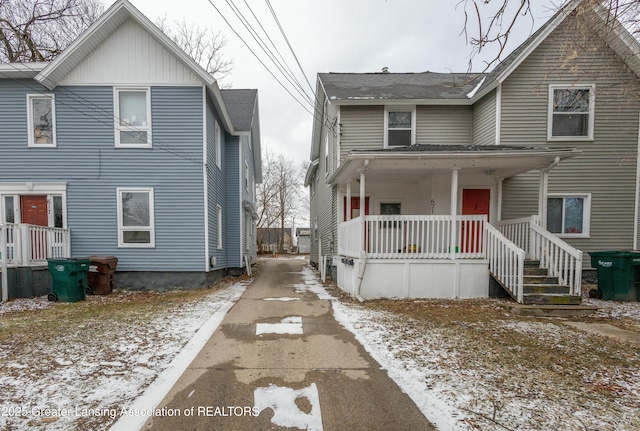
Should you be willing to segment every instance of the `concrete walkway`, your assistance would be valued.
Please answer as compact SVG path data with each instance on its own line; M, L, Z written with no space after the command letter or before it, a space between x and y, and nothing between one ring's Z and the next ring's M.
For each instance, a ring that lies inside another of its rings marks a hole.
M430 430L434 429L407 395L403 393L364 349L333 317L330 302L305 289L301 271L306 261L301 260L268 260L263 262L255 279L238 302L225 317L221 325L160 405L165 414L149 419L143 430L277 430L296 429L319 430Z

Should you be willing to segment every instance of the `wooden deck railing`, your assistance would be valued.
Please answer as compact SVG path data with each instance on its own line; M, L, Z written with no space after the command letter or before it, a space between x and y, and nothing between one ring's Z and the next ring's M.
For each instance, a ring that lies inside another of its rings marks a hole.
M454 255L456 259L481 259L486 257L486 239L485 226L487 222L486 216L453 216L439 215L425 216L421 215L411 216L376 216L369 215L364 217L364 224L360 217L339 224L338 249L342 256L358 257L363 249L367 252L367 258L375 259L451 259ZM452 241L452 227L455 228L455 241Z
M27 224L17 224L8 223L0 225L0 233L2 237L0 252L7 267L22 266L47 265L47 258L65 258L70 257L70 231L67 229L39 226Z

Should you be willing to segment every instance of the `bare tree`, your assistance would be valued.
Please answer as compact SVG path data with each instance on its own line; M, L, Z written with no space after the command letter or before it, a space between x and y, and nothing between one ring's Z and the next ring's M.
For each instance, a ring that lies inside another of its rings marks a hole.
M156 20L156 25L180 47L184 51L190 56L219 82L229 75L233 66L233 61L222 56L222 49L227 45L227 39L221 31L215 31L210 27L205 27L195 26L187 22L184 18L181 20L175 20L172 26L167 24L167 18L165 16Z
M484 71L489 70L503 59L505 54L515 48L508 44L514 28L526 25L533 30L535 23L531 8L532 0L460 0L457 6L462 6L465 18L463 32L472 48L469 65L470 71L474 58L487 49L495 49L484 61ZM580 5L580 13L592 9L596 6L601 7L602 15L596 22L591 18L591 25L585 25L584 30L588 31L596 29L605 30L618 20L636 37L640 35L640 0L583 0ZM550 9L556 11L577 0L557 0Z
M267 147L263 154L263 182L257 186L258 228L267 228L280 227L278 249L283 252L284 232L286 222L294 217L305 202L303 190L301 187L303 171L297 167L294 162L281 154L275 156ZM262 239L258 237L258 248L262 248Z
M0 0L0 62L19 63L49 61L53 59L75 40L87 27L99 17L103 10L103 4L98 0Z

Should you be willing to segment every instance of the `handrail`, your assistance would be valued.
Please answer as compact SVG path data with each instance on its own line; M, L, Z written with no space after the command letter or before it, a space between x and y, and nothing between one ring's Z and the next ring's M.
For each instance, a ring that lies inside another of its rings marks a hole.
M518 302L522 303L524 299L524 269L525 251L512 242L497 229L488 223L486 226L487 234L487 254L489 262L489 269L491 273Z
M549 270L549 276L558 278L560 284L568 286L572 295L581 295L582 257L583 253L535 223L531 223L531 235L532 249L534 253L533 259L540 261L540 266Z

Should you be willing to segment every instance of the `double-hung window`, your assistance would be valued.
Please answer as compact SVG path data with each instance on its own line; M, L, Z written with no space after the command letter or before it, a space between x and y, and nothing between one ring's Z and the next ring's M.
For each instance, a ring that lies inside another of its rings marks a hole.
M593 140L594 120L595 85L579 86L569 86L549 85L549 103L548 136L548 140Z
M56 147L55 112L55 98L53 94L45 94L31 95L27 95L27 112L28 134L28 147Z
M401 108L387 107L385 110L385 126L384 147L390 147L409 146L415 144L415 108Z
M590 215L590 194L561 195L559 194L549 194L547 201L547 230L560 236L565 237L589 237Z
M117 195L118 227L118 247L127 247L150 248L155 247L154 210L154 197L152 188L117 188Z
M150 97L148 88L116 88L114 91L115 123L115 147L151 148L151 128L150 105Z
M222 148L222 136L221 129L219 124L216 120L214 124L215 132L215 155L216 159L215 162L217 167L221 170Z

